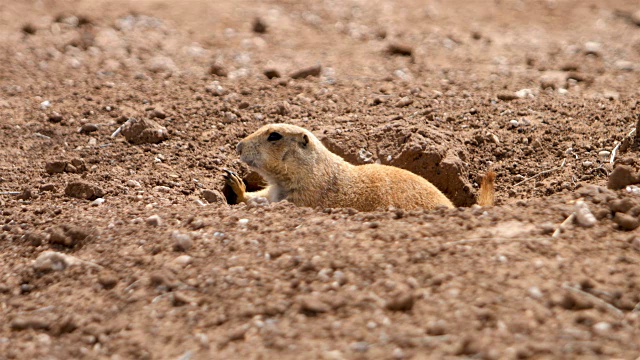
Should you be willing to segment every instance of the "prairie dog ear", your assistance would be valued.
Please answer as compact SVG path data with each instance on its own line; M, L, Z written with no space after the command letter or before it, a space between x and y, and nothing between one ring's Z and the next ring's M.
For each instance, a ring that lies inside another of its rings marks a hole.
M309 138L307 134L302 134L300 141L300 145L301 147L306 148L309 143Z

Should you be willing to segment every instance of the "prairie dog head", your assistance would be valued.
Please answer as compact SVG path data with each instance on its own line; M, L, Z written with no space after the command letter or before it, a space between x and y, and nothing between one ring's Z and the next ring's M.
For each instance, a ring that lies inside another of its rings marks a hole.
M295 180L295 176L304 174L308 172L313 172L317 158L327 150L312 133L300 127L286 124L270 124L262 127L238 143L236 148L241 160L255 170L269 181L281 182Z

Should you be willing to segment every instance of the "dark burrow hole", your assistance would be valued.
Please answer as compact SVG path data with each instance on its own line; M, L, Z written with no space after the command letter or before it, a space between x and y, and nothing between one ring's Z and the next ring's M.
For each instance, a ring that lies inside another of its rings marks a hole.
M251 172L244 177L243 176L243 181L246 187L246 192L251 192L258 191L266 187L266 183L262 177L256 172ZM230 186L225 183L222 191L228 204L237 204L237 196L233 191Z

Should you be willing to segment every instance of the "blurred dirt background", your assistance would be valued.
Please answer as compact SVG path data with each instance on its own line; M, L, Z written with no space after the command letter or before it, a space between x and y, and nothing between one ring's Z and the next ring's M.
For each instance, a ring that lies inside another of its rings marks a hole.
M489 359L564 358L639 358L640 351L640 199L636 129L640 83L640 3L633 1L532 0L461 1L372 0L320 1L168 1L29 0L0 2L0 359L227 359L231 358L408 359L460 357ZM431 180L461 208L430 212L388 209L366 214L347 209L298 208L286 202L262 206L228 205L221 168L231 168L243 176L251 189L261 187L261 180L238 161L234 144L265 123L286 122L309 128L332 150L354 164L377 162L406 168ZM497 207L473 207L480 177L491 167L497 172Z

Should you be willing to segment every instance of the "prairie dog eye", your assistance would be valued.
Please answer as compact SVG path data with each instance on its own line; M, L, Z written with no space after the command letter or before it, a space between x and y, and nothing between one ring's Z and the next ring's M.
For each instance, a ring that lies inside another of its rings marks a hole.
M276 132L271 132L266 140L272 142L277 141L283 138L284 137L280 134Z

